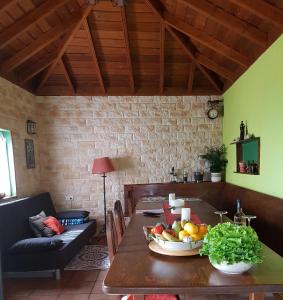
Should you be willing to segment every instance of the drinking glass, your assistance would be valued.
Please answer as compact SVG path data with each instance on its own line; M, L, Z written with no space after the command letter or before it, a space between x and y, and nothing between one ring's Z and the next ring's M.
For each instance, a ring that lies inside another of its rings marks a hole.
M215 211L214 213L218 215L219 215L220 219L220 223L223 223L223 215L225 215L229 213L226 211Z
M256 216L254 215L245 215L245 219L247 220L247 225L250 226L250 223L252 219L256 219Z

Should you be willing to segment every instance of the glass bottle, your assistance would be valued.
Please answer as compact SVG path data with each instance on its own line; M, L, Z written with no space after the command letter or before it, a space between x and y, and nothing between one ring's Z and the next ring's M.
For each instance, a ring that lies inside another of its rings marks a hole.
M246 225L246 220L245 215L242 210L240 203L240 201L238 198L237 203L237 210L234 216L234 223L238 225Z

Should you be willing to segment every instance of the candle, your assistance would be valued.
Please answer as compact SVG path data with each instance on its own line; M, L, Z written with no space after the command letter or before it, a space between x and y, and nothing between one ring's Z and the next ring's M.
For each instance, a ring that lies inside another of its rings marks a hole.
M181 211L181 218L182 222L184 220L189 221L191 218L191 209L189 208L182 208Z
M172 203L173 200L174 202L175 198L175 193L170 193L169 196L169 205L172 206L173 206Z

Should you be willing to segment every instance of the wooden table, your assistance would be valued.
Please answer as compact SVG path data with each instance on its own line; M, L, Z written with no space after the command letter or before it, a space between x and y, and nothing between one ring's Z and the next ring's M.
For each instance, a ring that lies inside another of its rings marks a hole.
M147 242L143 234L143 225L153 225L159 221L163 221L163 218L154 218L146 217L141 214L134 214L105 279L103 286L103 291L108 294L121 295L132 294L137 295L156 294L232 294L249 293L251 299L264 299L264 292L283 292L283 258L263 244L264 262L250 269L248 272L241 275L226 275L215 269L210 263L207 257L194 256L188 257L177 257L165 256L151 252L148 247ZM219 221L219 217L214 214L215 209L210 205L203 201L194 201L189 204L193 211L198 214L203 223L214 225ZM161 203L139 203L137 209L140 209L161 207Z

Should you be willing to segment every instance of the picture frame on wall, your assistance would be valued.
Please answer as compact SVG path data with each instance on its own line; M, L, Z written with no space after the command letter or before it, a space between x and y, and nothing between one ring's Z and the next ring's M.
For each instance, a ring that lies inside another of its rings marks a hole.
M36 168L35 167L35 159L34 148L34 144L32 139L25 139L25 144L26 160L26 164L28 169Z

